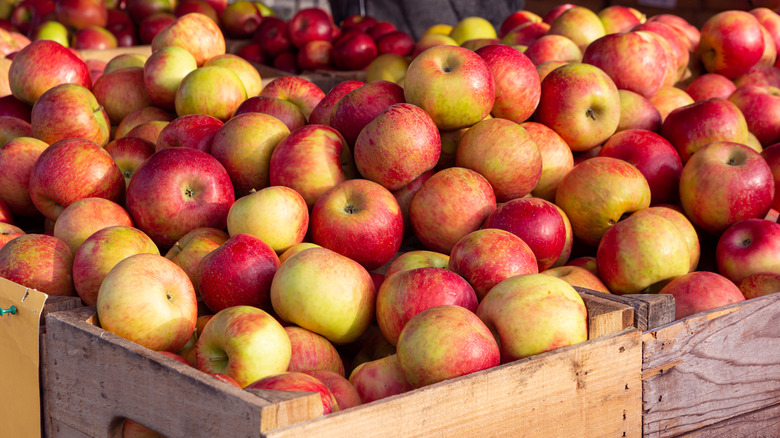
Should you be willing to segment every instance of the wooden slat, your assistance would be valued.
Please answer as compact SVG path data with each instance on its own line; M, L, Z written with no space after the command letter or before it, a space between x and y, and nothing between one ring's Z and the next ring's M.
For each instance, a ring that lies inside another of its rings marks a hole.
M307 393L288 394L265 390L262 398L214 379L202 372L107 332L94 325L95 307L85 307L73 311L53 313L47 316L46 355L46 378L48 394L48 411L53 437L71 437L70 428L88 436L100 437L112 436L124 418L130 418L166 436L207 437L222 436L228 430L231 437L258 437L262 431L322 415L322 405L317 394Z
M588 293L588 289L582 290L582 288L579 292L585 303L588 313L588 339L594 339L609 334L615 333L625 329L633 327L634 317L634 309L628 305L612 301L606 298Z
M780 435L780 403L770 407L732 418L716 424L700 429L688 434L682 436L689 438L732 438L736 437L749 438L754 438L775 437Z
M780 294L773 294L695 315L643 333L643 430L646 437L668 437L686 433L777 404L780 399Z
M634 326L643 331L656 328L674 321L675 308L674 297L668 294L638 294L624 295L608 294L583 288L575 287L575 289L582 291L584 290L593 295L618 302L630 305L634 308Z
M430 386L290 426L270 431L265 435L269 438L309 437L370 437L381 436L496 437L500 436L523 437L641 437L641 385L639 369L641 365L641 348L638 329L628 330Z

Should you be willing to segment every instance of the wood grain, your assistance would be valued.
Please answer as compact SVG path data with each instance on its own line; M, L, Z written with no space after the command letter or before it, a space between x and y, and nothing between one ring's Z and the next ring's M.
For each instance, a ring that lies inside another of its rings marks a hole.
M777 437L780 433L780 403L763 409L729 419L684 435L684 437L693 438L732 438L736 437L749 438L764 438Z
M646 437L666 437L684 434L777 404L780 399L780 294L773 294L695 315L643 333L643 430Z
M640 330L644 331L656 328L674 321L675 308L674 297L668 294L636 294L624 295L608 294L579 287L574 287L579 291L632 306L634 309L634 326Z
M267 438L315 437L390 437L401 436L476 437L542 437L641 437L641 385L639 373L641 350L638 329L629 329L624 331L423 388L297 424L269 431Z
M53 437L79 436L72 431L91 437L109 437L116 433L124 418L130 418L166 436L207 437L223 436L226 430L233 437L258 437L262 431L322 415L322 405L316 393L283 393L276 391L263 391L261 397L218 381L200 371L112 334L88 322L94 321L95 307L85 307L73 311L51 313L47 317L46 354L46 372L48 412Z

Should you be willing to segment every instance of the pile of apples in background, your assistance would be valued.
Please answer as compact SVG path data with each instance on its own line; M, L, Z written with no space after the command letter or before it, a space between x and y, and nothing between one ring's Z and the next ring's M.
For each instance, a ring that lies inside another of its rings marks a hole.
M54 295L75 295L95 306L102 328L191 365L239 387L320 391L325 414L587 340L587 311L573 285L614 294L667 293L675 296L677 318L780 290L780 198L774 191L780 175L780 16L769 8L718 13L698 29L672 14L647 18L629 7L613 6L597 12L565 4L543 18L524 10L509 16L498 31L478 16L433 28L413 46L411 61L397 80L347 81L325 91L300 76L278 77L263 87L260 76L246 59L225 53L226 41L216 22L200 12L182 15L154 36L151 56L120 55L93 72L75 52L50 39L27 42L0 65L0 176L0 276Z

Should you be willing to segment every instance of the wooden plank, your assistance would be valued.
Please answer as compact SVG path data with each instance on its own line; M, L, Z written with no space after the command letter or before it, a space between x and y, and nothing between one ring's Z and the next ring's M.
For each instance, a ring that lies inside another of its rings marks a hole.
M588 289L579 288L578 292L585 303L588 313L588 339L593 339L629 328L633 327L634 317L634 310L630 305L615 302L603 297L587 293Z
M73 436L67 429L73 429L87 436L101 437L112 436L124 418L130 418L166 436L208 437L221 436L228 430L233 437L259 437L262 431L322 415L322 406L317 394L305 393L284 394L277 391L265 391L262 397L218 381L200 371L112 334L94 325L95 307L85 307L71 311L51 313L47 317L46 354L46 378L48 394L48 415L51 420L53 437Z
M668 294L639 294L623 295L609 294L578 287L574 288L580 291L585 291L589 294L629 305L634 308L634 326L640 330L644 331L662 326L674 321L675 308L674 297Z
M95 50L80 50L79 52L85 60L95 59L107 62L121 54L138 54L148 56L152 53L150 45L139 45L141 46L121 47L113 49Z
M775 437L780 435L780 403L760 410L729 419L682 436L692 438L731 438L735 437L750 438L756 438Z
M641 385L639 369L641 365L641 349L639 331L632 328L624 331L423 388L297 424L273 430L265 434L269 438L312 437L436 436L449 437L469 436L554 437L641 437Z
M646 437L659 437L676 436L774 405L780 400L780 294L772 294L695 315L643 333L643 430Z

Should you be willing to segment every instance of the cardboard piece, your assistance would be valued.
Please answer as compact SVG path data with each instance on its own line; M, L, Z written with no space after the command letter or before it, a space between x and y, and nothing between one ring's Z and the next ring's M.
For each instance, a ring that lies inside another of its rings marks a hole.
M39 328L41 313L48 295L20 285L0 277L0 308L7 309L14 305L17 310L17 314L6 314L0 317L0 373L2 377L0 395L0 437L28 437L41 436L41 418L39 384Z

